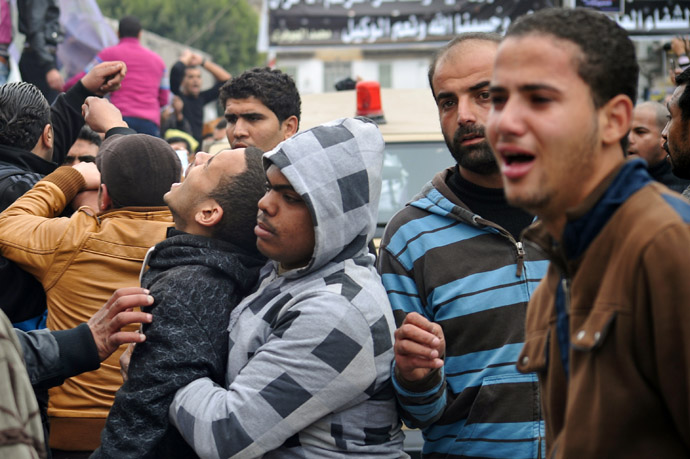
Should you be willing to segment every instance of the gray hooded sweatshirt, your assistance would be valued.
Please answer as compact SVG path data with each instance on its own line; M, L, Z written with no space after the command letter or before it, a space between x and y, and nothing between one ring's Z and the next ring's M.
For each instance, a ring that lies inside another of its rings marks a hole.
M170 409L171 420L202 458L332 458L355 457L389 458L408 457L402 451L402 436L390 380L394 322L387 296L374 267L374 257L368 253L367 244L374 234L381 183L384 142L376 126L366 119L342 119L303 132L285 141L264 156L265 167L275 164L308 205L315 227L315 248L310 262L304 267L280 273L276 262L271 261L262 269L258 291L243 300L231 314L229 326L230 347L225 389L206 379L200 379L179 390Z

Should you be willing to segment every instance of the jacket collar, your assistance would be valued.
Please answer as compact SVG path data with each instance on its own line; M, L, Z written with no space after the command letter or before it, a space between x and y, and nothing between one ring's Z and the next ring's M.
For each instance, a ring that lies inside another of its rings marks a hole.
M28 172L34 172L43 175L47 175L51 173L57 168L57 164L46 160L33 153L30 151L5 145L0 145L0 162L12 165Z
M537 245L548 254L552 260L570 264L580 258L616 211L630 196L652 181L644 161L638 158L631 158L626 161L618 168L606 177L584 201L577 206L566 211L567 222L562 237L562 244L558 244L556 240L549 235L540 220L525 231L525 237Z

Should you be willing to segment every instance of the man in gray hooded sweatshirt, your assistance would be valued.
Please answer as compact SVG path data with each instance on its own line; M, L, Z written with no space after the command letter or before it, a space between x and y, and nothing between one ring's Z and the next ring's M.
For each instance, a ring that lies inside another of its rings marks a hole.
M394 323L388 299L366 245L374 233L381 182L384 142L376 126L367 119L341 119L295 135L264 155L268 191L259 202L257 249L270 259L261 272L258 290L246 298L232 311L228 328L230 346L225 388L217 386L208 378L198 379L177 392L170 410L170 419L201 457L289 457L312 458L367 457L395 458L407 456L402 452L402 436L390 380Z

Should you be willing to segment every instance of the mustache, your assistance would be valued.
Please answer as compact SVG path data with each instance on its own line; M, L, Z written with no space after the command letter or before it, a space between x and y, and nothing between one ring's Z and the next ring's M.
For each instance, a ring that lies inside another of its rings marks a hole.
M486 137L485 132L484 126L478 125L462 125L457 128L454 134L454 142L461 142L463 138L473 135L476 136Z
M257 215L257 224L261 224L264 227L270 232L274 233L276 232L274 226L269 223L264 213L265 212L259 211Z
M669 148L668 146L668 142L666 142L668 141L664 142L662 148L668 153L666 154L670 154Z

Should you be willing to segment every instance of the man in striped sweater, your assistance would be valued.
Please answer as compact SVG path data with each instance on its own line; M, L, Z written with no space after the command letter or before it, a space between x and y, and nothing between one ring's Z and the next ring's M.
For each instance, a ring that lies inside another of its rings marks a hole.
M491 34L470 33L458 36L438 52L430 67L429 80L438 108L443 135L457 165L437 174L416 199L396 215L387 226L380 249L378 267L399 327L395 334L395 359L393 381L402 418L408 426L421 428L425 441L423 452L425 458L456 457L541 458L543 429L536 375L517 373L515 364L524 340L524 325L527 302L545 271L547 263L531 252L526 253L520 240L520 232L533 221L529 214L506 203L498 167L484 134L490 103L488 90L499 37Z

